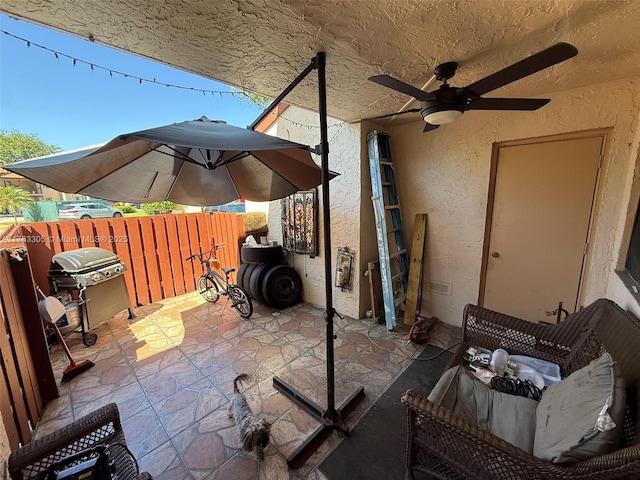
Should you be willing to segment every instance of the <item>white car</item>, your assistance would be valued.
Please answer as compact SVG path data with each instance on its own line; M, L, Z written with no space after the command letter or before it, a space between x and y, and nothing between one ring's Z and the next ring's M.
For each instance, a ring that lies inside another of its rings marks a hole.
M101 218L122 217L123 215L122 211L116 208L110 207L100 203L83 203L81 204L69 204L62 206L58 212L59 219L66 219L73 220L82 219Z

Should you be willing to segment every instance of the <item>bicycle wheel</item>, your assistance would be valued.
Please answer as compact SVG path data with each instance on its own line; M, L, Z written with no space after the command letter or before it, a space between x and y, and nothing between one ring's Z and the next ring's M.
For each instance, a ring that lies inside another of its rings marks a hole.
M247 294L244 289L236 285L229 285L229 296L232 301L232 306L237 310L241 317L248 318L252 315L253 309L251 298Z
M213 281L208 275L203 275L199 277L197 284L198 291L206 301L213 303L217 302L219 298L219 288L217 282Z

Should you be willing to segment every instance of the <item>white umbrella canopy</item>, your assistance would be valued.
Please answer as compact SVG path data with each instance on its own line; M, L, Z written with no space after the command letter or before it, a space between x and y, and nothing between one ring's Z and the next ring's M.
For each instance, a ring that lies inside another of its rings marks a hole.
M98 149L78 158L78 151L41 157L5 165L6 169L65 193L76 193L113 201L144 203L167 200L189 205L219 205L241 198L254 201L267 201L285 197L297 191L310 189L321 184L321 170L313 160L307 146L201 117L203 118L121 135Z

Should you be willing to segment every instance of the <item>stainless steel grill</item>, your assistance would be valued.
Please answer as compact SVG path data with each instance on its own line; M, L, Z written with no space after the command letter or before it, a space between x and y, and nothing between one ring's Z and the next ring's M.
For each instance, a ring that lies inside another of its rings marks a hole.
M54 281L61 287L70 288L74 285L80 288L98 284L123 274L126 270L125 264L111 251L95 247L89 247L60 253L53 256L49 276Z
M134 318L124 276L126 267L116 254L108 250L95 247L88 247L62 252L53 256L48 275L53 292L58 293L63 290L76 291L80 303L87 330L95 327L125 309L129 309L129 319Z

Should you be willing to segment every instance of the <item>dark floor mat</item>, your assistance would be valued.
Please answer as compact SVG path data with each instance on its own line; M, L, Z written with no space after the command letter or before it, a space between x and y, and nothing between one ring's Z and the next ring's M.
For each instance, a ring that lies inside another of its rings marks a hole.
M330 480L401 480L405 478L407 426L406 411L400 400L402 393L409 388L428 394L432 389L443 372L452 355L450 352L444 352L431 360L415 360L396 380L391 386L376 402L354 428L349 437L344 439L332 453L322 463L318 469ZM441 352L439 348L428 345L418 358L427 359Z

